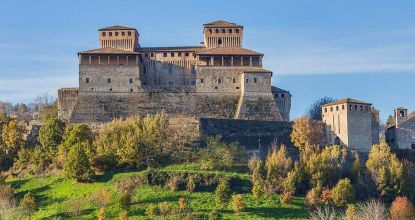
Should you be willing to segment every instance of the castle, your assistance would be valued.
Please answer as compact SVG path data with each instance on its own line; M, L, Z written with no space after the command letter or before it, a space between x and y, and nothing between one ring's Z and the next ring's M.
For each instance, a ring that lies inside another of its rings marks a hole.
M202 25L204 39L199 46L167 47L140 47L140 35L136 29L123 26L114 26L98 30L100 48L79 52L79 88L63 88L58 91L58 113L60 118L72 123L100 123L107 122L115 118L151 114L163 111L169 114L176 114L198 118L229 119L288 122L291 105L291 94L287 91L270 85L273 72L262 68L262 62L263 54L242 47L244 26L224 21L216 21Z

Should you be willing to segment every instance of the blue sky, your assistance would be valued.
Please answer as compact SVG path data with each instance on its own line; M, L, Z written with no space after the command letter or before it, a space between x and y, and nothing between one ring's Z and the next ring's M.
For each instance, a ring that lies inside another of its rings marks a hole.
M273 84L290 91L293 96L291 117L296 117L304 113L310 104L319 97L328 96L335 98L351 97L370 102L379 110L384 121L396 106L403 106L415 111L415 103L413 97L415 91L415 1L394 0L338 1L297 1L293 0L279 1L246 1L242 0L220 1L216 0L202 1L74 1L44 0L40 1L2 0L0 7L0 100L15 102L31 102L37 95L47 92L55 97L57 88L77 86L78 74L76 52L98 47L97 28L118 24L136 27L141 35L140 42L142 46L169 46L198 45L202 38L202 23L222 19L244 25L244 47L264 53L264 67L274 72Z

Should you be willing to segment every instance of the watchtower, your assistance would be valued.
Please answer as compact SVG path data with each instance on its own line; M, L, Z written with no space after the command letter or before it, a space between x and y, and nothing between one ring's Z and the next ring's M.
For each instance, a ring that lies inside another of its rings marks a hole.
M219 47L242 47L243 26L233 23L220 20L210 23L204 24L204 31L203 29L204 37L204 46L208 49Z
M98 30L99 36L99 40L101 48L116 48L129 51L136 51L140 47L139 42L139 35L136 29L124 26L115 25L110 27L104 28Z

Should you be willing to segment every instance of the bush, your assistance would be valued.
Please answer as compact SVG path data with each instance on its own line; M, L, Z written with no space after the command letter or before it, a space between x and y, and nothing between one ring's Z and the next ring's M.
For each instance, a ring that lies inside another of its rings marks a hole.
M215 192L215 196L216 204L217 206L222 208L226 207L230 199L231 190L229 184L228 180L222 180L218 186L217 187Z
M197 176L198 175L192 175L188 177L186 189L189 192L194 192L197 186L199 179Z
M172 176L167 184L167 185L172 192L179 191L181 188L181 186L184 182L183 178L181 176L175 175L176 176Z
M306 195L306 204L309 209L312 210L316 209L320 204L321 203L320 199L321 191L322 191L320 187L316 187L309 190Z
M130 194L132 194L135 189L138 186L136 185L141 185L145 184L146 181L144 177L140 175L141 176L131 176L125 177L120 180L116 183L117 188L123 193Z
M220 212L219 214L218 210L214 209L209 213L208 220L219 220L221 217Z
M166 202L163 202L159 204L160 215L161 214L163 216L169 216L172 212L174 208L172 205Z
M291 204L293 199L293 193L291 191L287 191L285 192L281 195L280 200L281 204L288 205L286 204Z
M82 215L83 209L84 208L86 204L85 203L85 198L73 198L69 200L68 201L66 204L66 212L70 214L69 215L77 219L78 218Z
M128 210L130 208L131 204L131 194L125 193L123 193L120 198L119 202L120 206L120 208L124 210Z
M0 200L5 201L9 201L13 199L14 197L14 192L13 188L9 185L4 185L0 186Z
M30 216L38 210L38 205L36 200L34 196L33 196L30 192L25 194L22 200L21 200L19 205L23 213L24 213L30 217Z
M76 179L78 181L88 181L92 180L93 172L91 168L90 162L88 157L84 149L86 149L85 148L84 144L80 144L76 143L70 150L66 159L65 158L64 170L65 176L72 179Z
M119 215L119 220L128 220L128 212L126 210L122 210Z
M267 175L266 174L267 187L267 191L271 193L280 192L280 194L283 190L283 181L287 176L292 169L293 164L291 159L288 155L285 145L281 145L279 149L273 148L266 158L265 167Z
M340 216L340 215L337 211L330 207L326 206L324 207L317 207L316 210L310 213L310 220L328 220L341 219Z
M148 216L152 218L156 217L159 213L159 210L157 206L153 204L150 204L146 207L145 214Z
M335 205L339 207L346 207L346 205L354 202L355 198L354 189L350 182L350 180L346 178L339 181L337 185L332 189L330 195Z
M232 207L235 213L238 215L243 211L245 210L246 206L243 196L240 194L236 195L235 194L232 198Z
M332 201L331 192L329 188L325 187L322 191L320 195L320 203L327 206L330 205L331 205Z
M186 198L182 197L181 197L178 202L180 210L181 209L186 209L188 205L188 202Z
M390 218L394 220L405 219L410 219L410 218L415 216L415 212L413 204L411 203L407 197L401 196L397 196L399 197L396 197L394 201L393 201L389 210L390 216Z
M100 208L104 207L110 204L111 204L112 200L111 195L108 191L107 189L103 188L93 192L90 199L93 204Z
M260 159L255 153L253 156L252 155L248 161L248 167L251 173L253 172L256 167L258 162Z
M39 136L38 138L39 142L46 153L49 160L53 160L56 156L58 152L58 146L62 141L65 125L62 121L56 118L49 118L51 119L47 119L39 131Z
M117 164L115 156L111 154L107 154L109 155L100 155L94 158L93 157L92 165L94 169L98 172L105 172L109 171L114 170L115 167L117 167Z
M358 220L357 212L357 208L355 204L348 204L347 207L345 214L345 218L343 219L348 220Z

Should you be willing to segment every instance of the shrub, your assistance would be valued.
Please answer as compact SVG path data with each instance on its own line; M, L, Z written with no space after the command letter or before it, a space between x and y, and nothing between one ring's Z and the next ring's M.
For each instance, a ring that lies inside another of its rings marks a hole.
M236 195L234 195L232 199L232 207L235 213L238 215L243 211L245 210L246 206L243 196L240 194Z
M394 201L393 201L389 210L391 220L392 219L397 219L395 220L402 219L410 219L410 218L415 216L415 211L413 205L407 197L401 196L397 196L399 197L396 197Z
M332 189L330 195L335 205L339 207L346 207L346 205L354 202L355 198L354 189L350 182L350 180L346 178L339 181L337 185Z
M4 186L0 186L0 200L5 201L9 201L13 199L14 197L14 192L13 188L9 185L2 185Z
M331 192L329 188L325 187L322 191L320 195L320 203L326 205L326 206L331 204L332 202Z
M29 192L30 193L26 193L20 202L20 204L19 205L23 213L24 213L30 217L32 214L38 210L38 205L36 200L34 196Z
M93 192L90 199L93 204L100 208L104 207L108 205L112 202L112 198L110 193L109 193L107 189L103 188Z
M128 220L128 212L126 210L122 210L119 215L119 220Z
M216 189L215 194L216 205L222 208L226 207L229 201L231 194L230 196L231 191L228 180L222 180Z
M66 159L65 158L64 170L65 176L72 179L76 179L78 181L89 181L91 180L93 175L93 171L92 171L89 159L84 149L86 149L85 148L84 144L80 144L76 143L70 150Z
M316 210L310 213L310 220L331 220L340 219L340 216L338 212L332 208L327 206L323 207L317 207Z
M92 165L94 169L98 172L105 172L109 171L114 170L115 167L117 167L116 157L112 154L108 154L106 155L99 155L93 158Z
M209 213L208 220L219 220L221 217L220 212L219 214L218 210L214 209Z
M163 216L168 216L172 213L173 209L174 209L172 205L166 202L163 202L159 204L160 215L161 214Z
M73 198L69 200L68 201L66 204L66 212L70 214L69 215L75 218L79 218L82 215L83 209L85 206L85 199L83 198Z
M197 184L199 180L196 175L192 175L188 177L187 181L186 190L189 192L194 192L197 186Z
M357 208L355 204L348 204L347 207L345 214L345 220L358 220L357 212Z
M97 219L100 220L105 220L106 218L105 212L105 208L103 207L101 207L97 216Z
M130 208L131 202L131 194L125 193L123 193L120 198L119 202L120 206L120 208L124 210L128 210Z
M321 193L321 189L320 187L316 187L309 190L306 195L306 204L309 209L312 210L316 209L320 204L321 203L320 198Z
M181 197L178 202L180 210L181 209L186 209L188 205L188 202L186 198L182 197Z
M176 176L172 176L169 180L167 184L167 185L172 192L179 191L180 189L181 183L182 185L184 181L182 177L177 175Z
M146 181L144 177L142 176L129 176L124 178L123 178L116 183L117 188L123 193L130 194L132 194L135 189L138 186L136 185L141 185L145 183Z
M157 206L153 204L150 204L146 207L145 214L148 216L152 218L158 215L159 214L159 210Z
M266 159L265 166L266 172L267 186L268 192L274 193L283 191L283 180L287 177L288 173L292 168L293 164L291 159L288 155L285 145L281 145L278 150L274 147L268 155Z
M285 192L281 195L280 200L281 204L287 205L285 204L291 204L291 203L293 199L293 193L291 191L287 191Z
M56 157L58 150L58 146L62 141L65 125L62 121L56 118L49 118L51 119L47 119L39 131L39 136L38 138L39 142L46 153L48 158L48 159L52 160Z
M258 162L261 159L255 154L253 155L252 155L248 161L248 167L251 173L253 172L256 167Z
M258 180L253 183L252 192L252 194L256 202L257 204L264 194L264 187L262 181L261 181Z
M381 201L377 200L370 200L366 202L358 205L358 219L370 219L383 220L387 220L388 216L384 205Z

